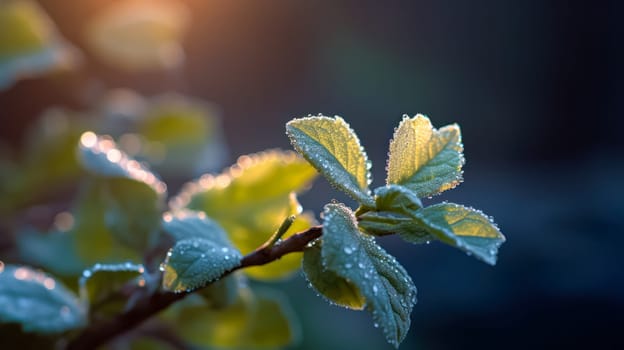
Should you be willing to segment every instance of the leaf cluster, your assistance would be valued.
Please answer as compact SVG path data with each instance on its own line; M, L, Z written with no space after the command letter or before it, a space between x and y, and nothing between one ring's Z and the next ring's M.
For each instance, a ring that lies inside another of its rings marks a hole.
M313 116L291 120L285 127L294 147L305 160L292 153L275 150L240 157L236 164L219 174L206 174L189 183L165 204L167 186L146 164L133 159L110 138L87 131L80 136L77 154L78 165L89 175L81 190L74 211L75 222L72 229L62 235L22 241L25 245L62 250L75 265L68 267L53 260L39 259L43 266L68 273L81 266L92 266L81 271L78 296L55 277L27 267L0 264L0 322L21 325L22 331L58 335L78 333L81 328L116 316L141 304L141 299L163 293L193 295L172 307L160 319L192 345L236 348L279 347L295 342L299 335L298 326L284 297L276 291L249 287L248 278L267 281L289 277L301 266L310 284L331 303L356 310L368 310L388 341L397 348L409 330L411 311L416 302L416 288L405 268L376 242L376 237L395 234L414 245L436 240L460 249L489 264L495 264L498 249L505 239L491 219L478 210L448 202L424 206L421 198L433 196L460 184L464 160L459 126L452 125L436 130L425 115L403 118L390 143L386 184L371 191L370 162L355 133L341 117ZM326 204L322 214L322 237L314 236L274 256L269 252L301 241L303 232L313 232L316 221L311 213L303 213L296 194L308 188L316 175L315 168L334 186L360 203L355 210L338 203ZM32 313L19 312L15 305L38 310ZM148 260L140 257L145 251L157 254ZM250 264L251 256L261 259Z
M372 313L375 324L381 327L388 341L398 347L409 329L411 311L416 301L416 288L404 268L375 242L375 236L395 234L412 243L424 243L434 239L458 248L489 264L495 264L498 248L505 239L491 219L478 210L447 202L424 207L420 198L434 196L461 183L464 160L459 127L452 124L436 131L427 117L418 115L412 118L405 116L396 130L390 144L386 185L371 191L369 187L371 181L370 166L367 156L356 135L341 117L312 116L293 120L287 124L287 133L294 147L336 188L346 193L361 205L354 211L342 204L328 204L323 211L323 236L305 251L303 268L311 285L331 302L353 309L366 309Z

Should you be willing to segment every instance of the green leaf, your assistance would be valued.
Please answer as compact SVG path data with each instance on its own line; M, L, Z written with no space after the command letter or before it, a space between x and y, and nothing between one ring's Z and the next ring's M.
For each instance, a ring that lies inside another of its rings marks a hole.
M251 322L245 333L244 338L241 342L241 347L250 348L269 348L282 347L298 343L300 330L298 324L295 320L294 313L287 302L287 296L275 290L264 289L256 290L256 305Z
M153 173L144 165L129 157L123 152L118 149L114 141L109 137L103 136L99 136L89 130L81 135L80 140L79 159L83 167L94 175L106 178L123 178L133 180L152 188L154 192L161 196L166 196L166 185Z
M319 172L323 174L332 185L343 191L362 204L369 207L375 207L368 186L371 180L369 169L370 164L357 136L346 122L338 116L332 118L320 116L294 119L286 124L287 133L294 148L316 168Z
M187 292L203 286L220 278L223 273L238 266L242 257L239 251L230 244L223 231L213 222L205 217L205 214L185 211L174 214L165 213L163 228L178 240L174 247L168 252L167 257L161 268L164 272L162 285L165 290L177 292Z
M241 288L235 302L226 308L216 310L207 302L201 298L197 298L192 294L182 302L181 309L172 311L179 311L176 315L170 316L171 327L186 341L199 346L229 347L234 348L241 343L245 330L251 326L256 306L254 296L250 288Z
M376 205L375 209L378 211L385 211L401 213L405 213L417 210L422 208L422 203L415 193L405 187L397 185L389 185L380 187L375 190L375 201Z
M132 249L119 240L107 224L107 197L112 196L104 179L93 179L85 183L74 206L73 211L75 222L69 233L73 236L73 249L83 262L81 270L98 263L115 263L121 261L139 261L138 249Z
M58 333L82 327L86 324L86 312L85 308L72 292L51 276L27 267L20 267L12 265L5 265L0 262L0 322L7 323L20 323L25 332Z
M186 340L197 346L252 349L281 348L297 342L299 337L299 327L294 317L286 296L276 291L263 289L258 290L255 296L249 288L242 288L238 300L232 305L224 309L214 310L201 304L197 304L182 309L173 325L178 333Z
M328 301L347 308L359 310L364 309L366 302L365 298L360 292L357 286L353 283L330 270L326 269L322 264L321 249L322 242L318 240L304 251L304 257L302 266L305 276L313 288L326 297Z
M242 256L239 251L232 247L220 244L217 242L199 238L181 240L170 250L166 259L162 266L164 272L162 285L165 290L177 292L190 292L220 278L223 273L239 266Z
M491 265L495 265L497 258L498 249L501 244L505 242L505 238L499 230L495 223L487 216L478 210L451 203L442 203L424 208L416 212L414 216L427 231L434 237L445 243L458 248L466 252ZM401 236L409 242L411 239L410 235L406 234Z
M396 184L404 186L415 192L419 198L431 196L455 187L462 181L462 167L464 163L463 150L459 126L455 124L449 125L437 130L433 128L429 119L421 114L411 118L405 116L397 129L391 142L387 170L388 174L387 179L387 184Z
M135 181L127 179L111 179L102 182L104 202L106 206L105 213L105 224L118 241L138 251L144 251L152 245L157 236L163 201L151 188Z
M197 181L185 185L179 195L170 202L172 209L177 210L187 208L204 212L219 223L226 231L233 244L244 254L251 252L268 240L280 226L285 218L291 215L300 213L302 209L296 198L295 193L307 189L317 172L304 160L296 156L295 152L285 152L274 150L256 154L241 156L236 164L218 176L204 175ZM276 265L275 272L270 264L253 269L251 273L257 278L270 278L285 277L297 269L298 265L286 263Z
M99 137L91 132L86 132L81 135L80 146L80 160L82 165L98 179L97 184L102 187L99 200L103 202L102 204L106 226L119 242L138 251L143 251L154 242L160 222L160 213L164 203L164 197L166 193L166 185L143 165L129 157L118 149L111 139L104 137Z
M175 241L180 241L188 239L199 238L210 240L222 245L230 245L226 232L221 228L217 222L207 217L205 213L188 210L180 210L173 212L167 212L163 214L162 229L173 237Z
M168 255L167 261L161 267L165 272L163 283L166 289L174 290L178 292L204 285L215 280L224 272L239 265L242 256L231 244L224 230L214 221L209 218L202 212L196 212L188 210L182 210L174 212L168 212L163 215L163 230L169 234L178 242ZM229 290L237 290L236 286L224 280L217 280L201 292L211 297ZM178 276L179 272L187 266L189 259L196 259L185 273L187 277ZM193 248L187 253L189 245ZM198 278L199 282L189 280ZM173 266L166 265L173 261ZM220 304L222 301L215 300ZM211 271L202 271L206 269Z
M415 224L411 214L422 207L422 203L415 193L407 188L397 185L389 185L375 189L375 195L376 207L374 211L367 211L361 210L357 213L359 221L359 227L367 233L379 236L393 234L399 234L409 236L412 243L426 243L433 239L420 225Z
M78 62L78 56L74 49L62 40L58 34L55 27L50 19L40 6L34 1L21 0L17 1L0 1L0 90L9 87L18 80L26 77L35 76L54 70L72 68Z
M79 281L80 295L82 300L91 306L90 312L93 313L97 311L111 315L122 310L127 300L125 296L118 294L121 287L132 281L138 286L145 285L145 280L142 276L144 272L144 267L139 264L134 264L129 262L120 264L96 264L90 268L83 271Z
M361 233L358 229L356 220L350 209L340 204L328 204L324 211L323 234L323 243L321 252L322 262L325 269L353 283L366 300L366 309L372 313L375 324L381 326L388 341L397 347L409 330L411 310L416 301L416 289L410 277L405 270L394 258L377 245L372 237Z

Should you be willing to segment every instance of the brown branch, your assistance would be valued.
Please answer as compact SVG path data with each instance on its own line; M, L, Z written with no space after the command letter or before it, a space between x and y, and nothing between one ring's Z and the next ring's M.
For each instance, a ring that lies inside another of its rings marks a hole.
M85 329L67 345L67 350L88 349L93 349L132 329L177 301L194 292L186 293L172 293L159 290L153 294L144 296L135 303L132 308L111 319L93 324ZM272 246L263 246L243 257L239 266L224 273L221 278L226 276L235 271L246 267L263 265L279 259L286 254L303 251L307 244L322 235L322 226L314 226L305 231L296 234ZM135 293L144 293L144 289L137 289Z

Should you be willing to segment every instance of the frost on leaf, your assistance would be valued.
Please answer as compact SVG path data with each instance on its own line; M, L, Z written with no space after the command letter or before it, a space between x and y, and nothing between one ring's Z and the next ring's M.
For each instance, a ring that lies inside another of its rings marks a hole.
M491 265L496 265L498 249L501 244L505 242L505 238L491 219L478 210L451 203L442 203L424 208L415 213L415 217L425 226L422 227L434 237L445 243L456 247ZM406 234L401 234L403 238L410 241L411 237Z
M27 267L20 267L12 265L4 265L0 260L0 323L17 323L21 325L23 330L28 332L49 333L59 333L84 326L87 320L86 309L76 296L59 281L46 274Z
M143 276L145 270L143 265L128 262L117 264L95 264L90 268L83 271L79 281L79 286L80 296L82 300L92 306L101 308L106 303L111 303L115 301L115 297L119 299L119 295L115 295L122 286L132 281L134 285L140 286L144 286L146 282ZM94 311L92 307L91 314Z
M117 147L116 143L109 137L105 136L99 136L89 130L81 135L79 149L79 159L82 166L91 173L97 176L108 178L123 178L130 179L148 186L157 194L162 197L166 195L166 185L148 168L143 164L131 158Z
M157 233L160 216L166 194L166 185L152 172L144 165L129 157L117 147L114 141L106 136L99 136L91 132L84 132L80 138L79 153L79 161L83 168L93 175L92 188L88 191L96 198L88 199L93 203L85 202L85 206L99 207L94 209L93 215L98 216L98 221L104 221L104 226L114 237L117 241L137 251L141 251L153 244ZM89 239L90 232L85 232L81 230L78 234L83 242ZM82 220L83 224L90 225L90 221Z
M365 235L359 231L353 214L346 206L339 204L328 204L325 208L324 215L321 257L323 268L331 272L326 278L333 278L337 276L352 284L364 298L366 303L366 309L372 313L374 322L382 328L388 342L398 347L409 329L411 311L416 301L416 289L411 279L403 267L390 255L377 245L372 236ZM325 296L344 305L339 299L332 298L331 294L325 294ZM322 273L316 279L324 278Z
M201 287L216 280L225 272L239 266L242 256L240 252L230 244L222 229L212 221L206 218L204 214L185 211L176 214L166 213L164 217L163 229L171 234L177 241L173 248L168 252L165 262L161 265L161 269L164 273L162 285L165 290L177 292L188 292Z
M325 268L322 264L321 249L322 241L319 240L305 250L302 266L306 277L310 284L315 289L322 295L326 297L329 302L352 309L360 310L365 307L366 301L356 285L332 271Z
M357 201L366 206L373 207L374 205L368 186L371 180L369 169L370 165L365 152L361 145L357 136L346 122L338 116L331 118L319 115L319 116L294 119L286 124L287 133L294 148L316 168L319 172L323 174L332 185L348 194Z
M401 185L413 190L419 198L435 195L458 185L462 179L462 167L464 163L463 150L459 126L455 124L446 126L438 130L433 128L429 119L421 114L411 118L405 117L396 130L390 144L389 158L387 169L387 183Z

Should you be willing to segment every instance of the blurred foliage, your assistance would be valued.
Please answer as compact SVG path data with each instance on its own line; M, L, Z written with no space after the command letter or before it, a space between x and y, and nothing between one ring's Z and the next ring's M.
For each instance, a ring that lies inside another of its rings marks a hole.
M78 298L59 281L48 275L27 267L2 264L0 266L0 323L17 323L21 325L23 330L27 332L36 332L46 334L60 333L72 329L80 328L86 324L86 315L87 311Z
M54 25L43 10L34 1L26 0L8 0L0 2L0 91L9 87L22 78L39 75L50 71L73 68L78 62L79 57L75 49L71 47L60 38Z
M180 193L171 202L172 208L186 208L202 211L219 222L224 228L235 246L244 254L251 252L267 241L280 226L284 219L291 215L301 213L302 209L295 195L307 188L316 175L316 171L303 160L291 152L272 150L256 154L241 156L236 164L217 176L204 175L197 181L186 184ZM290 275L300 267L301 254L293 254L273 263L244 270L251 276L260 279L271 279L282 278ZM314 225L314 218L308 215L301 215L286 234L284 238Z
M0 335L9 334L12 347L64 347L86 327L129 315L142 302L189 295L156 318L114 341L114 348L188 347L257 349L281 348L298 343L301 331L286 297L277 291L249 283L248 277L265 283L293 276L302 264L310 284L331 302L354 309L367 309L390 343L398 347L409 329L411 310L416 301L416 288L404 268L375 242L375 236L397 234L413 244L437 239L493 264L504 238L494 223L480 211L449 203L424 207L419 199L454 187L460 182L463 159L460 131L456 124L435 130L426 116L405 117L390 143L387 184L371 192L371 164L353 129L340 117L311 116L290 121L285 128L297 153L275 149L239 157L237 163L217 174L226 157L218 107L200 100L174 93L145 97L129 89L112 89L80 111L48 107L28 133L20 153L0 144L0 230L9 231L18 256L0 262ZM190 13L182 4L169 1L136 0L104 4L86 26L87 49L105 64L130 72L179 69L185 60L182 42ZM36 3L26 0L0 2L0 89L11 86L17 79L67 67L76 62L76 52L61 39L52 22ZM312 212L304 212L296 196L310 187L318 172L361 205L354 211L339 203L328 204L323 213L323 237L310 241L320 230ZM165 180L175 183L192 178L175 197L169 198ZM25 262L59 275L63 280L30 267L20 265ZM244 263L258 256L271 260ZM290 254L276 253L283 246ZM41 335L24 337L30 331ZM301 245L293 248L284 241Z
M184 53L180 42L187 26L189 13L182 3L162 0L132 0L120 2L111 2L90 22L86 32L87 42L93 52L103 61L118 68L130 71L137 71L170 68L174 68L183 63Z
M253 290L245 286L241 286L236 301L227 307L215 309L201 299L195 299L185 305L176 305L177 310L171 310L166 317L182 337L189 340L193 345L223 348L252 349L259 348L280 348L290 344L296 343L299 337L299 327L287 302L288 298L277 291L262 289Z

